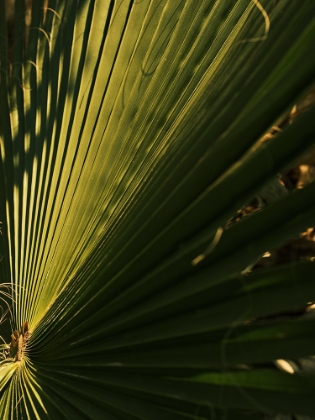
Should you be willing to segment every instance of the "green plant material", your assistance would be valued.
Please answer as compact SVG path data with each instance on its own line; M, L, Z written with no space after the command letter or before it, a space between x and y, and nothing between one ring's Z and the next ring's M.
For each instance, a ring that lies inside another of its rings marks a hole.
M273 136L264 136L309 92L315 81L315 1L267 0L120 0L34 0L30 3L17 0L0 3L0 221L0 281L4 288L1 299L0 419L99 419L114 420L207 419L256 420L279 414L315 416L315 386L314 373L277 371L274 362L279 359L301 359L315 354L314 318L286 315L315 301L315 263L310 259L258 270L251 270L258 259L315 224L315 181L293 192L278 195L252 215L236 223L229 223L237 211L270 186L277 176L315 144L315 106L312 102Z

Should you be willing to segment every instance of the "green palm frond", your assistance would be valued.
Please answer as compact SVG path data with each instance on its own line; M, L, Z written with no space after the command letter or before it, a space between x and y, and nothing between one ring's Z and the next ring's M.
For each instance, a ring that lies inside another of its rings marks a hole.
M0 419L167 419L266 419L281 415L315 416L315 376L310 372L283 372L274 366L277 359L297 360L315 355L315 317L284 315L315 302L315 266L312 258L261 268L254 266L264 253L276 249L315 224L315 180L290 192L279 183L277 191L246 218L236 222L237 211L278 184L277 178L315 144L315 102L302 106L315 81L315 1L269 0L57 0L9 1L0 3L0 144L1 148L0 171L0 262L1 302ZM291 112L297 103L299 112Z

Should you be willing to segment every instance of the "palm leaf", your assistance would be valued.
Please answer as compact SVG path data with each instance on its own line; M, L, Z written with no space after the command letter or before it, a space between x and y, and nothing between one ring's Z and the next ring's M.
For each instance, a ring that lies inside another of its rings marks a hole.
M192 1L174 0L129 0L51 1L33 0L31 6L20 1L1 3L0 46L1 62L0 165L1 275L3 312L0 336L9 344L14 329L24 348L3 344L0 372L1 418L60 419L261 419L279 414L313 416L315 388L314 375L278 371L272 363L278 359L300 359L314 354L314 318L303 317L283 318L282 314L315 301L314 262L310 259L258 270L252 266L267 251L272 251L315 223L315 182L275 200L240 222L230 223L235 214L315 143L314 103L288 124L287 116L294 105L301 102L314 83L315 5L313 1L265 0ZM266 136L273 126L281 126L279 134Z

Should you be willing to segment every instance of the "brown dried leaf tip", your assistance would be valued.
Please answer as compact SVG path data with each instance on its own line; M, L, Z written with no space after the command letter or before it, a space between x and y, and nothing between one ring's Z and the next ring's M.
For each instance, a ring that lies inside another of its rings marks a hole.
M15 361L21 361L24 349L25 349L26 343L29 336L29 325L27 321L22 324L20 332L19 333L16 329L11 336L10 351L10 357L15 358Z

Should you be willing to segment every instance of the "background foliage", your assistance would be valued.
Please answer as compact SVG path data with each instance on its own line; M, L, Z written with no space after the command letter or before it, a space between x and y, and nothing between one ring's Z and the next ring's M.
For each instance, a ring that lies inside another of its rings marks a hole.
M260 419L295 414L300 419L314 415L315 379L309 369L287 373L276 368L274 362L280 359L310 361L315 353L314 318L303 313L315 301L314 262L310 257L280 264L262 264L262 254L272 251L315 224L315 185L312 179L289 186L283 180L291 167L301 167L294 161L314 144L315 122L311 91L315 80L315 4L313 0L214 0L198 1L176 0L37 0L0 3L0 125L1 134L0 188L2 316L1 333L3 340L0 373L0 418L5 419L29 418L40 419ZM21 361L8 348L13 329L24 339ZM19 331L26 320L31 332Z

